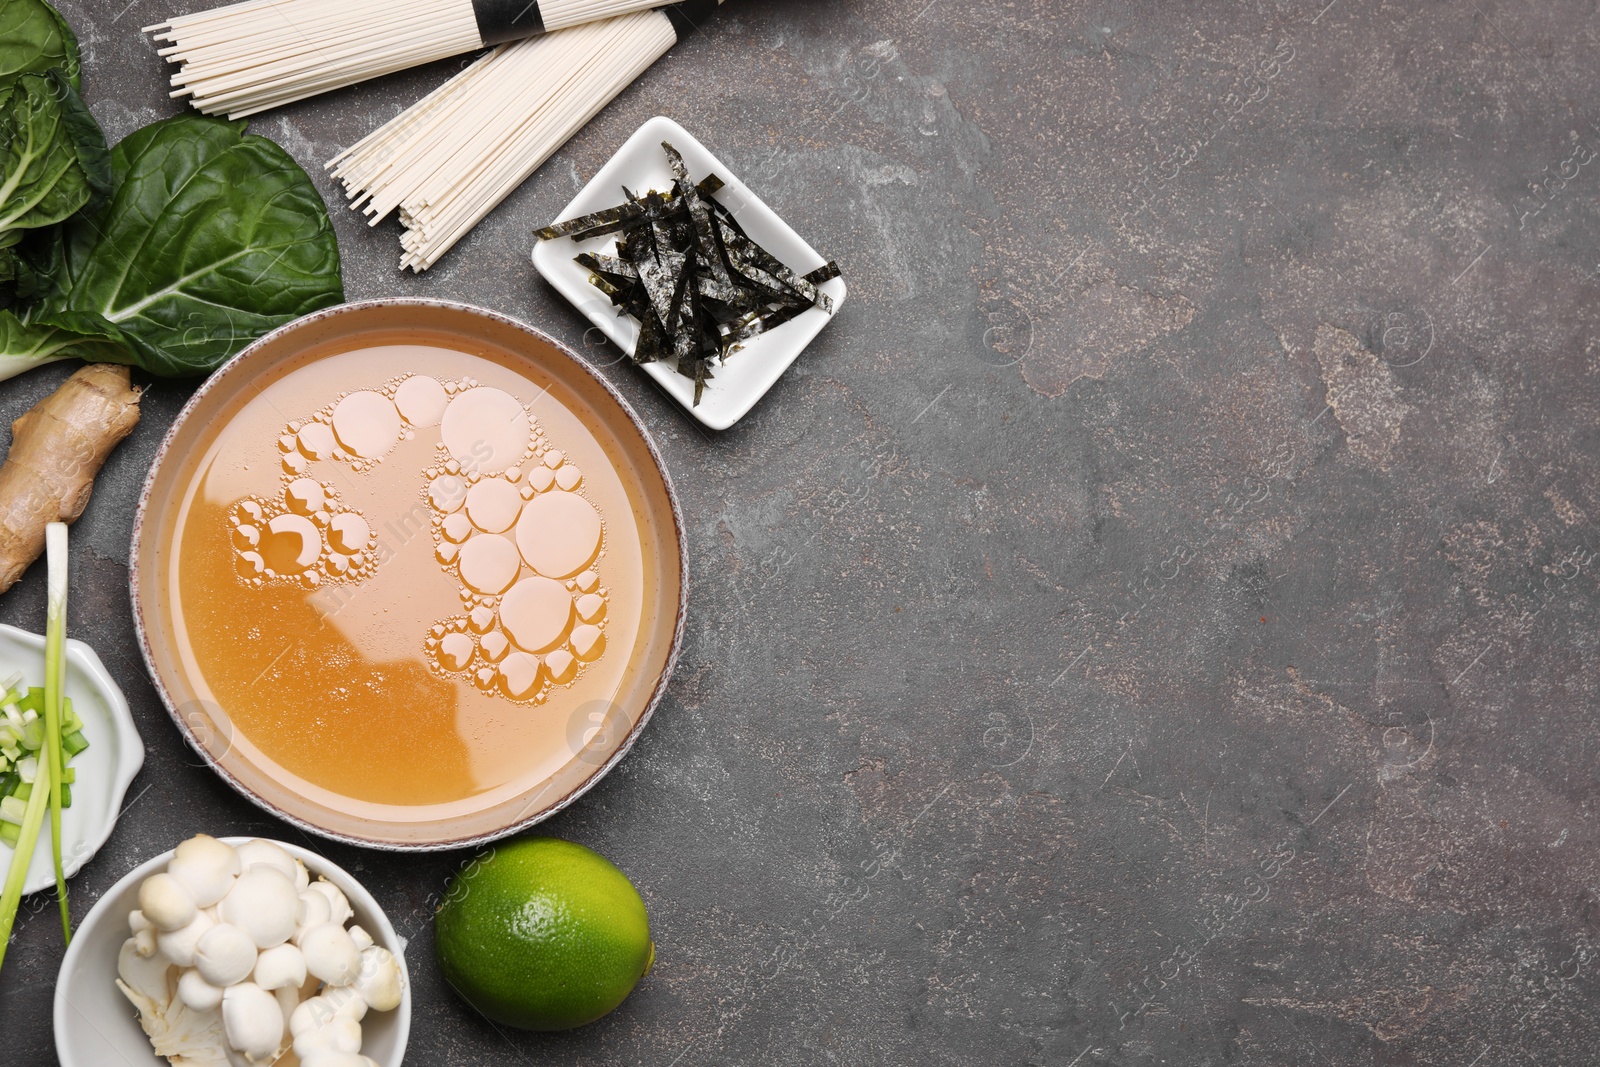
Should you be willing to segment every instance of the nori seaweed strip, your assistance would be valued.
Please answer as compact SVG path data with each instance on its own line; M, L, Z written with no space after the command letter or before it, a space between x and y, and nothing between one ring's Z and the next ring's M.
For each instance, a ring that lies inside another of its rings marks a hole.
M726 283L705 275L699 275L695 277L696 290L699 296L705 299L722 303L734 308L750 306L754 301L730 281Z
M648 294L653 311L660 320L665 332L669 337L674 335L678 316L678 306L686 274L684 267L688 257L682 253L666 251L655 257L641 259L639 263L640 279Z
M628 227L644 213L643 206L630 200L630 202L567 221L555 223L533 231L542 240L550 240L570 236L580 240L605 235Z
M605 295L611 298L614 305L619 302L619 297L623 296L624 290L607 278L600 272L591 269L589 279L591 284L597 288Z
M653 314L647 314L640 320L640 329L632 360L637 366L658 361L662 358L661 339L657 322Z
M746 341L787 323L805 312L810 307L786 307L765 312L754 316L739 324L721 330L723 341L733 348L739 347L738 342Z
M701 195L708 198L725 188L726 182L713 172L697 184L696 188Z
M729 266L724 260L715 237L710 210L689 177L687 167L681 155L670 143L663 141L661 145L676 180L676 186L693 223L697 250L701 261L710 271L715 281L728 286L733 285Z
M803 276L804 280L814 285L821 285L828 281L841 276L841 271L837 263L831 261L823 266Z
M639 275L637 267L631 262L616 256L584 252L575 257L576 262L593 272L638 279Z
M815 304L831 312L831 300L823 294L818 294L819 299L815 301L807 300L786 290L784 281L735 255L734 270L745 279L747 284L767 291L772 294L771 302L787 306L811 306Z
M753 241L742 237L739 242L730 242L736 258L744 261L742 265L757 268L811 303L821 306L823 310L831 314L833 309L831 298L821 292L810 282L800 277ZM739 269L740 264L735 263L735 269Z
M779 291L790 291L811 303L819 303L821 295L814 286L800 278L744 235L725 231L724 237L735 270L750 276L742 267L755 268L774 280L770 281L763 280L763 284L770 286L776 281Z
M697 320L693 288L687 284L688 276L686 271L681 277L681 287L675 291L674 322L679 328L674 329L670 323L667 334L671 339L674 354L677 358L679 369L682 370L686 359L698 358L699 330L684 327L697 325Z

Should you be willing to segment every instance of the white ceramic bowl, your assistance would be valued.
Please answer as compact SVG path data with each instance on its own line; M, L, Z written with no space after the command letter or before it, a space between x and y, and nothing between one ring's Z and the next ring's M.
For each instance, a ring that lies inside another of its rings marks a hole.
M66 693L82 723L90 747L69 762L76 771L71 807L62 811L62 849L64 872L71 879L109 838L121 810L128 787L142 766L145 750L124 696L94 651L82 642L70 638L66 643ZM20 670L24 687L43 685L45 637L0 623L0 677ZM54 887L52 851L47 822L33 853L24 890L28 894ZM0 844L0 868L10 861L11 850Z
M727 184L714 197L729 209L749 236L797 273L802 275L825 265L827 260L805 241L700 142L671 119L656 116L634 133L558 217L558 222L621 204L624 186L638 194L652 189L670 191L674 177L660 143L668 141L681 153L693 181L715 172ZM699 406L694 405L694 383L663 360L641 368L694 417L711 429L726 430L750 411L842 307L848 290L842 277L818 287L834 301L833 314L814 306L779 328L746 342L741 351L714 367L715 377L706 386ZM615 239L579 241L568 238L536 242L532 259L539 273L626 354L632 355L638 338L638 322L617 310L590 282L590 272L573 261L581 251L612 252Z
M146 877L166 867L173 854L170 850L138 866L107 891L79 925L62 962L55 989L54 1026L57 1055L61 1067L166 1067L166 1061L156 1056L137 1020L137 1012L116 986L118 953L129 935L127 916L137 905L138 888ZM406 983L400 1005L390 1013L369 1012L362 1022L363 1053L383 1067L400 1067L408 1040L412 1006L411 981L404 954L405 946L372 895L349 874L325 858L291 843L274 842L304 863L313 877L324 876L345 894L354 912L354 920L399 959ZM222 839L235 846L253 838L230 837Z

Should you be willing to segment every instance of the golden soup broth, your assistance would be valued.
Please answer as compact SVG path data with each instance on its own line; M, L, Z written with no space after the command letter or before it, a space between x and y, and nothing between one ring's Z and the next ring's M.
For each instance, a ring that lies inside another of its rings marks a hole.
M311 354L217 420L180 505L170 591L178 648L200 699L220 708L237 743L281 781L311 798L372 818L400 806L409 817L449 816L487 806L535 786L572 758L618 686L638 634L646 578L634 512L612 461L579 419L514 361L422 344L396 344Z

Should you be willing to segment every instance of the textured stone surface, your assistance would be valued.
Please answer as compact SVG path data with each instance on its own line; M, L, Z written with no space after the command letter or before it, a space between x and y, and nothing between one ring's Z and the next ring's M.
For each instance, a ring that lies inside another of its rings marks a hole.
M669 697L633 756L548 830L599 848L639 882L661 945L658 967L618 1014L570 1036L497 1033L452 999L431 969L427 900L467 856L396 857L326 846L375 890L411 943L418 995L410 1063L765 1064L1592 1064L1600 873L1596 858L1597 452L1600 168L1566 165L1595 128L1596 4L1576 1L1151 3L733 0L719 19L656 66L426 277L396 274L397 226L337 216L351 297L426 293L490 304L582 345L585 325L529 269L527 230L552 216L637 124L659 112L683 121L847 273L852 297L837 321L744 424L717 438L703 433L606 348L588 351L655 426L687 506L694 586L687 648ZM188 390L156 383L138 434L115 455L76 534L74 628L113 665L133 701L151 756L115 837L74 883L77 912L137 861L195 831L293 835L200 768L155 700L133 646L125 581L130 513L154 448ZM87 98L113 138L169 112L161 67L135 28L188 3L66 4L87 48ZM449 63L290 108L255 123L311 168L437 83ZM6 1065L45 1065L58 939L44 913L26 920L0 982ZM54 367L0 386L6 423L67 373ZM0 601L0 618L31 626L44 618L39 570Z

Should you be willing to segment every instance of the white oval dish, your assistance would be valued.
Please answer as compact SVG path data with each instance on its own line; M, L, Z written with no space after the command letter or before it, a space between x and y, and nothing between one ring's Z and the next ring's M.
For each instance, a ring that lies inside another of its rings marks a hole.
M158 1058L139 1023L136 1011L116 986L118 955L129 934L128 914L137 907L138 889L146 877L164 868L174 853L170 850L134 868L105 893L79 925L59 971L54 1000L54 1026L56 1050L61 1067L167 1067L165 1059ZM305 864L313 877L324 876L344 893L354 910L354 919L399 961L405 982L400 1005L388 1013L369 1012L362 1021L362 1052L383 1067L400 1067L408 1041L412 1004L411 981L404 953L405 945L374 898L355 878L327 859L295 844L273 841ZM227 837L221 839L235 846L255 838Z
M81 720L90 747L69 762L77 773L72 788L72 806L62 811L62 849L64 873L70 880L107 841L121 811L126 792L143 764L145 750L125 697L94 651L80 640L66 640L66 694ZM45 637L0 623L0 677L21 671L24 686L43 685ZM52 853L47 822L32 857L23 892L34 893L54 887ZM0 844L0 868L10 862L11 850Z

